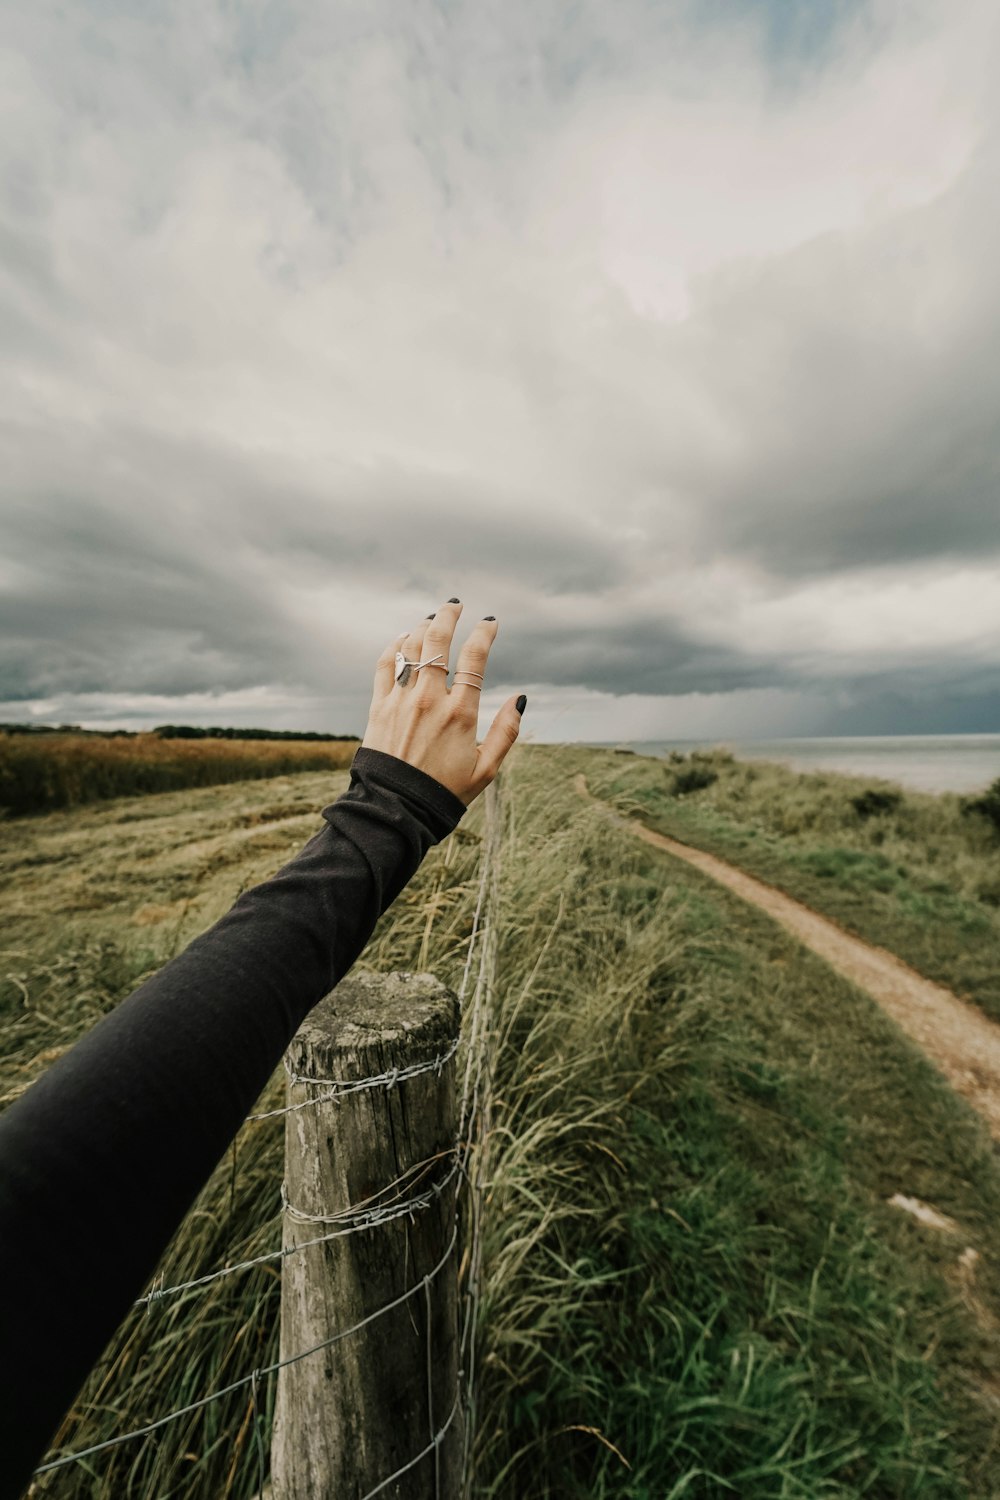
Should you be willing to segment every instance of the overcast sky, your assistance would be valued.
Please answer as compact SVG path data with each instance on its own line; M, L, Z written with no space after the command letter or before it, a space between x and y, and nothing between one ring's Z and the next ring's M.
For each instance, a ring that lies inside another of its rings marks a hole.
M509 692L529 693L525 730L542 740L1000 729L1000 9L994 0L313 0L74 0L5 7L0 80L0 719L144 727L167 721L364 731L374 661L386 642L452 594L466 604L458 639L484 613L499 617L480 729Z

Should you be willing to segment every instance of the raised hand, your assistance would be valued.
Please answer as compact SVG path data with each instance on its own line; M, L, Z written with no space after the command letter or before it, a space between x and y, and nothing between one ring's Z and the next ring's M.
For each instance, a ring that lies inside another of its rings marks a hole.
M479 698L489 654L499 626L492 616L478 622L461 649L451 688L447 683L449 657L462 605L452 598L413 630L397 637L379 657L375 674L373 698L362 746L393 755L438 780L468 806L496 776L501 763L518 737L526 697L514 695L502 705L482 743L477 745Z

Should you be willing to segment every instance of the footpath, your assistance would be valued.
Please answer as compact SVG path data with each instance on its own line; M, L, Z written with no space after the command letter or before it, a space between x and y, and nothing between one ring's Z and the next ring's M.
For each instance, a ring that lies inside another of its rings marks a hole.
M602 810L609 819L650 844L687 862L763 911L855 985L867 992L923 1050L957 1091L984 1117L994 1138L1000 1140L1000 1026L947 989L928 980L887 950L868 944L777 889L710 854L652 830L639 821L619 813L589 792L582 772L573 779L576 791Z

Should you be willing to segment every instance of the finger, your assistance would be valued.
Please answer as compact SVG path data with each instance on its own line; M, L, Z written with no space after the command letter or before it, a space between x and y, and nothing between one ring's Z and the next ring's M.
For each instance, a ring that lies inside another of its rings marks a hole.
M401 649L408 636L408 632L401 632L385 649L380 656L376 665L374 681L374 696L379 697L384 697L390 692L394 684L395 662L396 653Z
M473 630L461 650L455 670L451 692L475 691L476 687L482 689L489 653L498 631L497 622L492 617L480 621ZM461 682L457 680L463 673L468 675Z
M504 704L498 712L480 747L477 768L477 779L487 784L494 779L504 759L517 740L522 722L516 707L519 695L513 695Z
M426 629L422 639L422 651L421 660L429 661L437 657L442 658L436 666L423 668L417 675L420 680L417 685L422 694L434 693L443 695L447 673L440 670L442 666L447 668L450 650L456 626L463 607L459 600L450 600L437 609L433 620L426 622Z

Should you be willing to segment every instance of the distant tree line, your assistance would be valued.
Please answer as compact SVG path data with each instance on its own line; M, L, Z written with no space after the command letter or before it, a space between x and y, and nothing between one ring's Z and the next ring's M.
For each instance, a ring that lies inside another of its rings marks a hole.
M99 730L86 729L74 724L55 725L31 723L0 722L0 733L13 734L61 734L94 735L109 738L134 737L139 734L150 733L161 739L285 740L326 742L333 741L356 741L360 738L354 734L337 734L308 731L280 730L252 728L206 727L179 725L161 725L150 731L131 731L123 729Z
M162 725L150 732L163 739L201 739L206 738L236 740L291 740L314 741L355 741L360 737L353 734L336 734L310 731L276 730L256 728L200 727L180 725Z
M95 735L105 738L115 738L132 737L136 732L122 729L106 730L89 730L75 724L48 724L13 722L0 722L0 734L17 735Z

